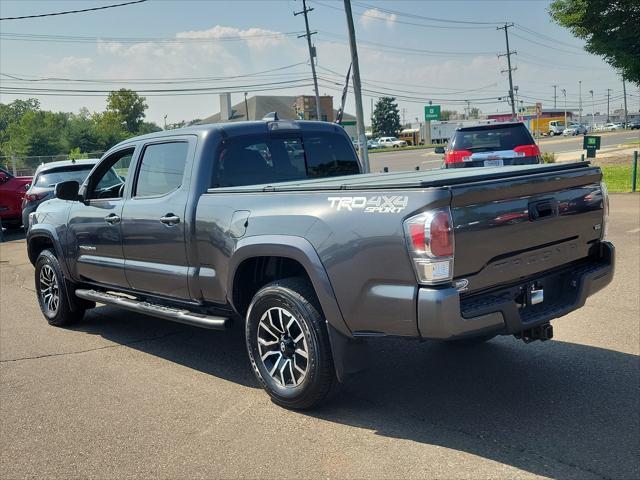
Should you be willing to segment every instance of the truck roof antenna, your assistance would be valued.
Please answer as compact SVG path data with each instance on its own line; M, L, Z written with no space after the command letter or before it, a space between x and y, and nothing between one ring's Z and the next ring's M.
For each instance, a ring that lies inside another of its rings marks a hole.
M277 112L273 111L275 112L270 112L265 115L262 119L264 121L278 121L279 119Z

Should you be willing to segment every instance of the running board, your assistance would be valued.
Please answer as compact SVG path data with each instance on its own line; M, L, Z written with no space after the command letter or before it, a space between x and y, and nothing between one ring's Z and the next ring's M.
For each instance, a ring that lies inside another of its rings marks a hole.
M223 330L227 328L229 319L224 317L220 317L201 314L185 310L150 303L115 294L93 290L77 289L75 293L77 297L87 300L115 306L140 313L157 317L185 324L208 329Z

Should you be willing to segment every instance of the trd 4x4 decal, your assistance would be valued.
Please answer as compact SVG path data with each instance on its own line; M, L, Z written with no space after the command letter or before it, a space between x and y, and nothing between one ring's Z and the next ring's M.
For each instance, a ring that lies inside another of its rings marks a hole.
M368 197L362 196L350 196L328 197L331 207L338 211L345 210L351 211L356 210L363 210L367 213L399 213L407 207L408 203L408 196L400 196L392 195L390 196L382 195Z

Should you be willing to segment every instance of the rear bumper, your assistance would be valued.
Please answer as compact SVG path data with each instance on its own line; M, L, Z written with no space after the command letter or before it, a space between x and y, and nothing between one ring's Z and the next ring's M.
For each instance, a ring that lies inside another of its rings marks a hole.
M470 296L464 297L454 288L437 289L433 288L420 288L418 292L418 328L422 338L437 339L450 339L468 337L489 333L504 334L513 334L548 322L583 306L587 297L602 289L611 282L614 274L614 262L615 250L610 242L601 242L599 256L573 265L541 273L520 283ZM538 287L542 287L548 296L541 304L522 306L522 292L528 287L534 284Z
M539 157L521 157L523 158L518 158L502 159L504 166L510 166L531 165L541 163ZM445 168L456 168L479 167L485 167L484 160L473 160L469 161L450 163L444 163Z

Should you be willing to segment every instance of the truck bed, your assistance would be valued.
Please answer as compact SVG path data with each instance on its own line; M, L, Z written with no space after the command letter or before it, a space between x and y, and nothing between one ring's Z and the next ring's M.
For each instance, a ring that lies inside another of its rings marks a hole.
M335 190L355 190L427 188L451 186L525 175L547 174L555 172L565 172L575 170L582 170L590 167L590 162L576 162L561 164L546 164L519 166L510 166L490 168L485 167L472 169L438 169L419 171L407 171L387 173L375 173L285 182L269 185L269 184L232 187L214 188L209 189L207 193L254 192L328 191Z

